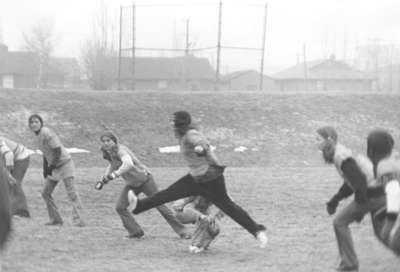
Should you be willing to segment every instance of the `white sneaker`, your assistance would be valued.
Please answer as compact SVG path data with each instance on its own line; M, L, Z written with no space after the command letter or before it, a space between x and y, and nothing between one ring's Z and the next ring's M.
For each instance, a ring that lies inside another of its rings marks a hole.
M268 240L267 235L265 230L261 231L259 231L256 236L256 238L259 242L260 249L261 248L265 248L268 242Z
M189 247L189 251L192 253L196 254L201 252L204 251L204 248L198 248L200 247L190 245Z
M129 210L127 211L133 212L135 209L137 205L138 199L134 192L131 190L129 190L128 193L128 200L129 204L127 208Z

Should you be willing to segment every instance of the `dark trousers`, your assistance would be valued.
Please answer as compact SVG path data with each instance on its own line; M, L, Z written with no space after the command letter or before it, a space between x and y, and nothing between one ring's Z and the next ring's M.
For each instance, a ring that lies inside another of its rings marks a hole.
M177 181L165 189L152 196L138 200L137 207L133 212L137 214L168 202L187 197L200 195L208 199L226 214L253 235L256 236L258 231L265 230L264 226L256 223L249 215L249 214L234 202L230 198L227 193L225 183L224 176L221 176L211 181L200 183L196 183L192 176L188 174Z
M10 186L10 197L12 213L14 214L18 214L22 212L29 215L29 213L26 196L22 188L22 183L27 170L29 165L30 159L28 156L26 159L20 160L15 161L14 168L12 172L12 175L18 183L14 186Z
M6 171L7 171L3 165L2 157L0 160L0 250L2 249L10 233L11 227L11 216L9 196L9 188L8 190L9 184L8 177Z
M395 253L400 256L400 215L395 220L391 219L386 216L386 207L385 196L381 196L382 202L381 208L371 212L371 217L374 230L376 236L381 243L382 243Z
M133 187L129 185L125 185L117 202L116 210L120 217L122 221L123 225L128 231L130 235L139 235L143 234L143 231L132 215L127 209L129 203L127 195L129 190L133 190L136 195L143 193L147 196L151 196L158 192L158 188L152 176L150 174L149 180L139 187ZM173 211L164 205L157 206L157 208L160 213L176 233L180 236L186 234L186 228L176 217Z
M341 261L339 267L341 268L358 267L359 264L356 252L355 251L352 237L349 225L354 222L360 222L367 213L378 209L384 205L384 198L369 198L365 203L359 204L353 200L344 208L337 214L333 222L336 237Z

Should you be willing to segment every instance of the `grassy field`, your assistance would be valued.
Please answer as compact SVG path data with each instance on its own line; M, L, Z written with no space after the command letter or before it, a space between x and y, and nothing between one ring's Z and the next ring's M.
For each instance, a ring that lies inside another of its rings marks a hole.
M88 226L84 228L73 227L70 222L71 215L63 184L57 187L54 195L66 223L61 227L47 227L43 225L48 220L45 205L40 195L43 183L40 171L34 168L29 170L24 185L33 217L29 219L15 218L12 240L4 254L4 271L30 272L53 271L61 272L82 271L108 272L127 271L255 271L288 272L333 271L338 261L336 245L332 227L332 219L326 214L324 204L341 183L333 168L321 164L310 167L227 168L227 188L232 197L240 204L258 221L267 224L270 242L266 249L259 249L253 237L228 218L224 218L222 232L208 252L196 255L189 254L188 249L189 240L180 240L155 210L144 213L136 217L146 232L146 238L139 241L122 239L126 233L114 209L115 203L123 183L119 180L100 191L93 190L94 181L103 173L103 168L79 168L77 181L82 200L86 209ZM373 234L369 218L367 216L361 224L352 226L356 246L361 264L361 272L397 272L400 266L400 261L377 242ZM162 189L186 172L185 168L153 168L158 183Z
M399 112L400 96L387 94L281 94L234 92L122 92L114 91L94 92L34 90L0 90L0 133L36 150L31 131L26 127L29 114L38 112L44 117L46 125L55 129L66 146L88 149L90 153L73 155L77 170L77 182L87 214L88 227L82 229L73 227L69 222L70 212L63 184L56 189L55 197L67 223L62 227L45 227L44 223L48 220L44 202L40 195L43 184L40 168L41 157L34 156L24 184L33 216L30 220L15 218L13 238L4 256L4 271L30 271L150 271L300 271L333 271L338 259L331 218L326 213L324 204L340 186L340 179L331 167L323 165L315 147L315 131L319 126L330 124L338 129L340 140L357 152L365 152L365 137L372 128L381 127L389 129L398 143L400 117ZM229 218L225 218L222 233L208 252L198 255L188 254L189 241L180 240L155 210L137 216L147 235L145 239L139 241L122 239L126 233L114 208L123 181L108 185L101 193L93 189L94 182L102 175L106 164L99 152L99 137L106 127L113 129L144 163L153 168L157 182L163 188L185 173L184 164L179 154L160 154L157 147L177 145L170 124L171 113L183 109L188 110L215 146L222 163L228 165L227 185L233 198L269 228L270 244L266 249L259 249L254 239ZM361 263L361 271L399 271L400 262L377 242L373 235L369 218L365 218L362 224L353 226L355 242ZM235 147L248 147L244 153L234 152Z
M185 109L193 113L194 118L217 148L219 156L227 164L233 166L261 167L286 165L291 166L307 166L315 163L314 144L315 131L319 126L329 124L335 126L344 142L356 150L364 152L366 135L374 127L384 127L390 130L397 140L400 136L398 108L400 104L400 96L385 94L290 94L274 94L254 92L151 92L85 91L13 90L0 90L0 132L29 146L35 148L31 133L27 128L27 117L34 112L42 113L46 124L57 131L67 147L78 147L88 149L92 153L74 157L79 167L90 167L103 165L99 150L99 136L104 130L104 126L111 128L120 136L122 142L131 147L147 165L174 167L182 165L181 157L162 154L158 152L158 147L177 145L170 125L171 114L177 110ZM248 151L242 153L234 152L235 147L246 146Z

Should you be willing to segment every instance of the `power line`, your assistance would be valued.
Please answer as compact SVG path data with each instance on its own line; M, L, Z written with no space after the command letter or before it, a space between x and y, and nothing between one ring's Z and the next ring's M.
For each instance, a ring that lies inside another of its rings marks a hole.
M246 47L230 46L221 46L221 48L226 49L241 50L249 50L258 51L262 50L262 48L258 48Z
M216 2L199 2L185 3L181 2L183 3L162 3L144 4L146 3L140 4L135 4L136 7L153 7L151 8L158 7L174 7L195 6L216 6L220 3ZM265 5L262 3L258 3L238 2L223 2L224 6L246 6L251 7L249 6L256 7L261 7Z
M143 47L135 47L135 50L146 51L161 51L180 52L184 52L188 49L178 48L161 48ZM216 46L212 46L208 47L198 48L193 48L189 49L189 52L196 51L200 51L211 50L217 48ZM132 50L132 48L121 48L121 51L128 51Z

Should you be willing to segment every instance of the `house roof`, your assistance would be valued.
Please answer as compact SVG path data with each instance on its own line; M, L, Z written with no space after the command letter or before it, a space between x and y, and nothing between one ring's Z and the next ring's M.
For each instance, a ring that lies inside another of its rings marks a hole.
M36 54L32 52L16 51L2 51L0 54L0 74L27 75L37 75L38 73L39 60ZM67 73L70 68L78 65L75 59L71 58L51 58L50 61L48 74L59 75Z
M260 74L261 73L255 70L240 70L231 73L225 74L221 79L222 82L228 82L235 79L245 75L252 74L259 76ZM272 79L270 76L264 75L264 78Z
M38 61L37 57L34 53L30 52L19 52L2 52L0 55L0 74L15 74L36 75L38 72Z
M306 62L307 72L307 78L310 79L374 79L370 75L354 68L342 61L338 61L331 57L330 59L324 60L319 60L308 62ZM305 67L304 62L288 68L284 70L273 75L273 78L280 80L301 79L305 79L305 73L304 71Z
M136 78L148 80L155 79L181 79L183 76L187 79L214 79L215 75L214 69L213 69L207 58L198 58L190 56L188 57L178 57L174 58L160 57L137 57L135 60L135 68ZM131 77L132 69L132 58L122 58L121 67L121 78L126 79ZM112 58L112 66L113 74L117 77L118 65L118 58Z

